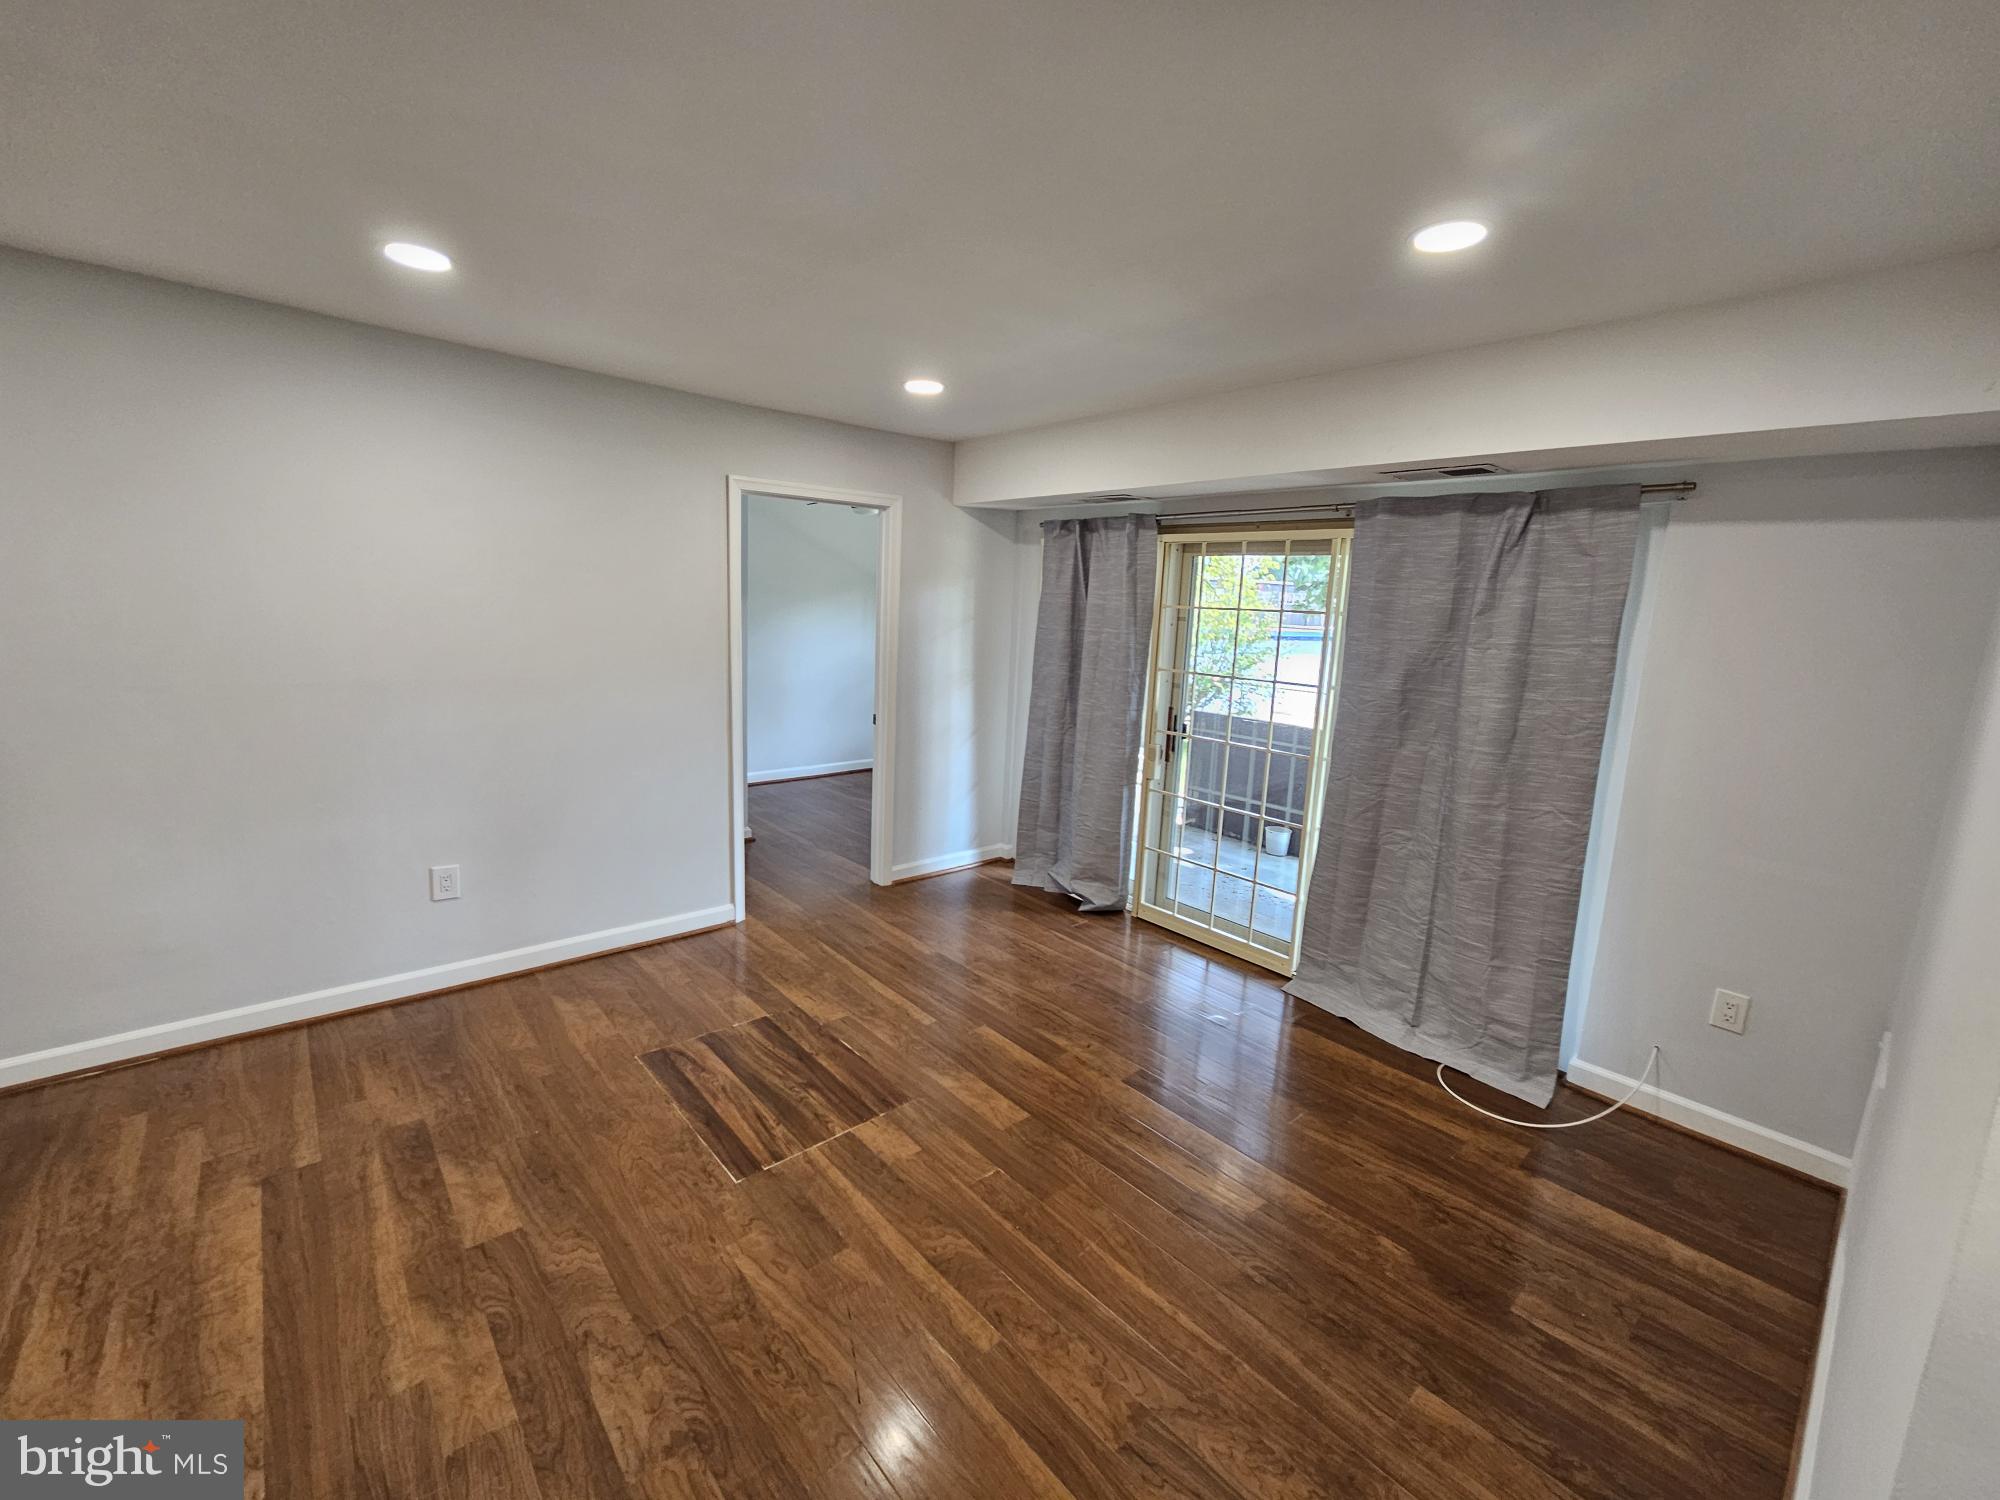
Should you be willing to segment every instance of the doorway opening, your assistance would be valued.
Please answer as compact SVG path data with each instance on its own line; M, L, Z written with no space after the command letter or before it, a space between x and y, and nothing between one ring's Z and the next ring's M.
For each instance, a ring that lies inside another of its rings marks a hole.
M1325 525L1277 530L1163 533L1135 856L1134 914L1284 974L1296 968L1300 919L1317 839L1337 685L1351 527Z
M732 898L738 922L747 914L745 843L756 831L749 815L749 787L845 775L868 791L867 876L874 884L890 884L893 825L896 633L901 502L898 496L731 476L728 488L728 553Z

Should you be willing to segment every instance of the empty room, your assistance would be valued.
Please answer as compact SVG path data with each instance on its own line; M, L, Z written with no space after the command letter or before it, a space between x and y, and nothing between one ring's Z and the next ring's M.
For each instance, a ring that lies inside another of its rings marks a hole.
M440 1500L1190 1496L1198 1500L1967 1500L2000 1492L2000 11L1987 0L1426 4L602 0L575 6L0 3L0 1494Z

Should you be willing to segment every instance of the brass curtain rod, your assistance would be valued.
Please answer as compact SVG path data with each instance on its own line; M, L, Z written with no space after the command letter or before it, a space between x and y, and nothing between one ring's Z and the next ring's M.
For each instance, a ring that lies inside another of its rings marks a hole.
M1158 522L1170 525L1196 521L1238 519L1301 513L1329 516L1338 519L1351 519L1356 501L1348 501L1251 509L1196 512L1158 513ZM1684 496L1696 490L1698 484L1693 481L1680 481L1639 485L1640 495Z

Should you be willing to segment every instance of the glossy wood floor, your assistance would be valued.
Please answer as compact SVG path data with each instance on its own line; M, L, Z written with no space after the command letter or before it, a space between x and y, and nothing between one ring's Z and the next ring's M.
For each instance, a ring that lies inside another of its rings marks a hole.
M866 776L754 788L751 917L747 926L0 1098L0 1416L246 1417L255 1492L278 1496L1038 1496L1777 1497L1782 1491L1836 1210L1831 1194L1629 1115L1552 1138L1491 1127L1442 1096L1425 1067L1280 996L1271 977L1149 929L1010 888L1005 865L880 891L865 885Z

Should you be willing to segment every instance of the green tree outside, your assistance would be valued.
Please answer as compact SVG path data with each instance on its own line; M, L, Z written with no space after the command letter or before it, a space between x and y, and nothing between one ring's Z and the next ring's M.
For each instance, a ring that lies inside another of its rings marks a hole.
M1282 620L1286 615L1325 611L1330 558L1326 555L1263 554L1203 556L1196 579L1191 672L1184 703L1190 711L1231 712L1232 677L1254 680L1235 684L1235 713L1268 717L1271 689L1263 685L1274 680Z

